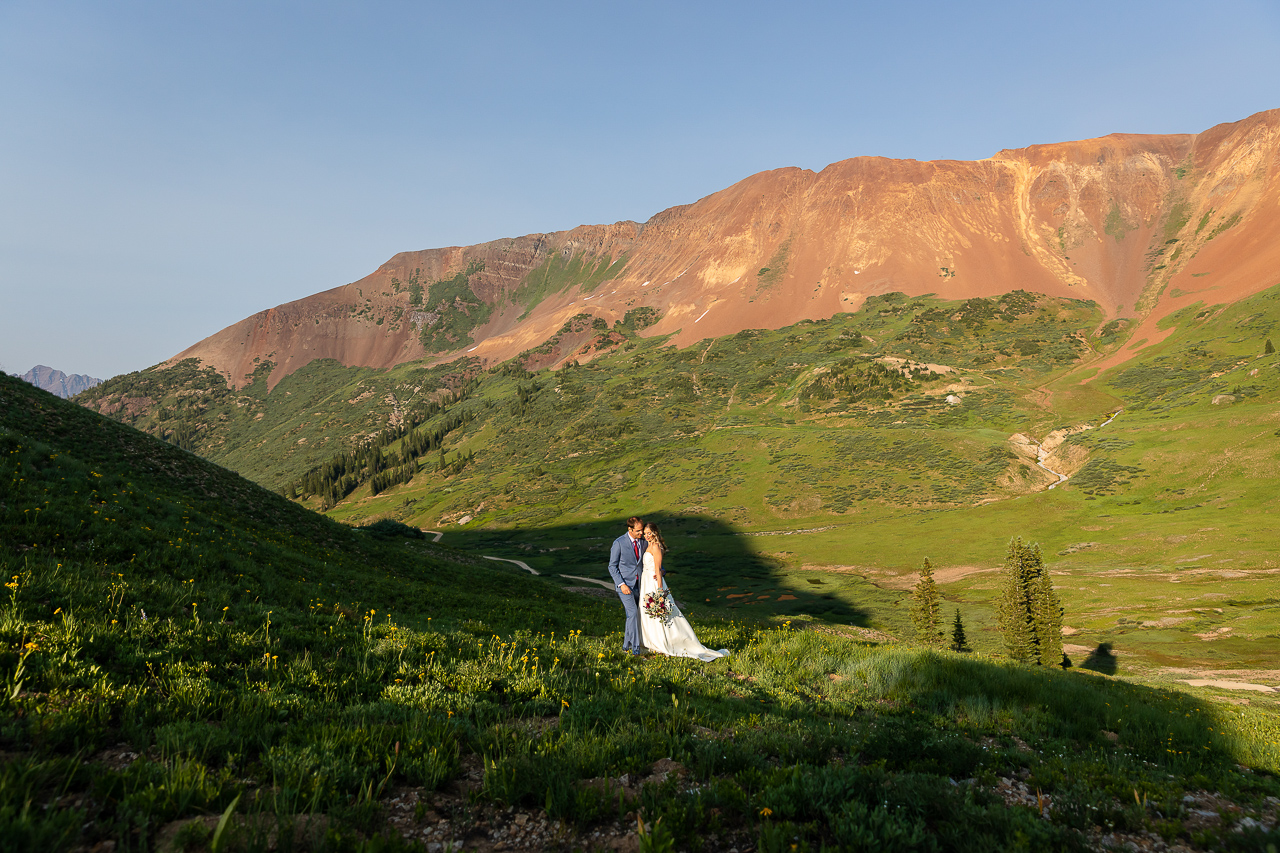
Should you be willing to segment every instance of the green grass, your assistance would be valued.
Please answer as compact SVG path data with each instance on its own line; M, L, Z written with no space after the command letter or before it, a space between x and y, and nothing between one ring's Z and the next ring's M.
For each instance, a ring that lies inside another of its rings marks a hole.
M621 274L627 262L625 254L614 260L607 256L593 258L585 253L574 253L570 251L551 254L542 264L528 273L512 295L513 302L525 309L521 319L527 316L532 309L546 298L576 285L581 292L588 292Z
M1194 571L1243 601L1270 582L1280 554L1269 523L1277 426L1269 403L1280 389L1276 357L1257 358L1280 320L1280 288L1224 308L1191 307L1170 319L1176 334L1101 377L1090 374L1089 360L1110 350L1124 331L1108 326L1092 337L1102 318L1093 304L1014 292L998 299L947 303L892 294L871 298L861 312L773 331L751 330L678 350L661 338L635 338L590 364L558 371L482 370L472 359L428 369L412 364L381 372L317 361L288 377L268 396L262 381L236 393L187 365L117 378L82 398L109 408L129 398L149 397L154 403L113 413L171 441L184 425L196 451L276 489L389 426L388 394L402 413L474 382L472 395L421 427L429 431L460 412L469 419L445 437L446 471L428 456L413 481L373 496L363 485L330 514L358 526L384 517L448 531L446 542L517 558L546 549L544 563L603 578L603 558L586 539L603 540L618 520L638 511L673 524L678 566L697 601L763 616L807 615L904 636L900 581L928 555L939 568L997 566L1010 536L1040 542L1054 571L1085 577L1122 568L1153 579ZM1135 591L1106 628L1086 601L1067 595L1068 624L1081 623L1078 644L1114 642L1133 672L1157 666L1256 667L1260 649L1280 635L1280 617L1271 605L1250 604L1229 636L1206 640L1188 626L1116 633L1115 617L1139 619L1142 599ZM1039 438L1060 427L1097 425L1120 408L1120 418L1067 440L1087 461L1064 487L1039 492L1032 470L1011 458L1007 438L1016 431ZM960 579L941 588L973 623L977 647L995 650L989 590ZM942 377L917 370L880 396L866 394L854 380L885 356L954 367ZM715 575L740 560L755 577L728 591ZM943 391L952 384L962 389L962 405L947 405ZM1235 396L1235 403L1212 405L1218 393Z
M1113 202L1104 224L1104 233L1115 238L1117 242L1123 240L1126 233L1133 229L1126 221L1117 203Z
M1 602L0 849L66 850L111 841L119 850L148 850L175 836L188 849L209 849L218 816L230 813L218 849L259 850L288 837L303 849L395 849L412 844L390 816L407 791L427 805L409 824L413 837L442 820L463 837L509 819L508 807L560 822L563 849L592 848L593 832L633 828L636 814L687 849L872 846L882 849L1086 849L1097 833L1160 830L1197 847L1237 849L1266 837L1232 833L1231 823L1279 792L1276 717L1084 672L1032 670L984 655L962 656L857 640L858 613L832 612L829 619L782 620L762 611L692 603L696 577L710 583L722 558L738 578L761 537L734 537L705 517L691 530L669 521L684 572L671 575L705 642L733 653L712 665L662 658L635 660L620 653L620 607L566 592L558 580L535 578L428 542L394 524L355 529L318 516L200 458L11 379L0 376L0 566L9 582ZM1213 789L1245 809L1211 830L1197 829L1184 795ZM536 566L567 567L535 530L533 548L506 543ZM997 792L1013 783L1039 794L1052 808L1008 807ZM637 782L665 759L678 771L663 781Z
M1163 227L1163 238L1167 244L1175 240L1177 236L1189 221L1191 213L1190 204L1184 200L1172 203Z
M419 340L427 352L445 352L457 350L474 343L471 334L474 329L487 321L492 312L492 306L476 295L470 285L470 277L484 270L484 262L474 261L450 278L434 282L427 288L422 307L426 315L419 329ZM416 293L416 289L411 296L411 303Z
M789 266L789 258L791 243L790 237L780 245L764 266L757 271L758 289L763 290L771 287L785 277Z

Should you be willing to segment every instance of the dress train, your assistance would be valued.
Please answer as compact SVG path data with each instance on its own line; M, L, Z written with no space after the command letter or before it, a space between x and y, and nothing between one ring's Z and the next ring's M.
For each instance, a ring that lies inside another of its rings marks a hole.
M695 658L706 662L729 655L728 649L712 650L702 645L687 619L683 616L674 599L670 599L673 617L669 625L664 625L661 620L648 616L643 609L643 602L648 594L659 589L668 590L665 578L660 585L654 579L654 562L652 554L646 552L643 556L640 589L640 624L642 641L645 647L651 651L671 656Z

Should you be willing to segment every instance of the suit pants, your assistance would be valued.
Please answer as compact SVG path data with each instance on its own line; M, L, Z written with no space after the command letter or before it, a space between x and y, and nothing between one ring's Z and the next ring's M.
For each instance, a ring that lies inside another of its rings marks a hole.
M623 651L641 651L644 647L641 637L640 626L639 585L638 578L634 584L628 584L631 594L625 594L619 589L617 590L619 597L623 604L626 616L623 641Z

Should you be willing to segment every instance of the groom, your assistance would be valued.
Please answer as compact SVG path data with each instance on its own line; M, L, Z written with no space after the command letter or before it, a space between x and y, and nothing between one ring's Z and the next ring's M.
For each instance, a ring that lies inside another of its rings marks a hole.
M627 520L627 532L614 541L611 548L608 569L624 607L626 615L623 643L623 649L634 655L643 654L640 626L639 592L642 557L648 545L643 536L644 522L639 518L633 516Z

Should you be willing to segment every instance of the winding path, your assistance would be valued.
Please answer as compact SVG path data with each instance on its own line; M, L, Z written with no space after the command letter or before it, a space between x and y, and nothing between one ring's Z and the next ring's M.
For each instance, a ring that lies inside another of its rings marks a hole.
M512 563L522 568L535 576L541 574L526 563L520 560L484 555L482 558L493 561L500 561Z
M589 578L580 576L562 574L558 576L568 579L576 580L597 585L610 590L614 590L613 584L602 580Z
M482 555L485 560L508 562L514 564L535 576L541 576L540 572L531 567L525 562L520 560L486 555ZM606 589L614 590L613 584L602 580L573 575L559 574L558 577L575 580L600 586ZM443 535L443 532L422 529L423 533L434 535L433 542L439 542Z

